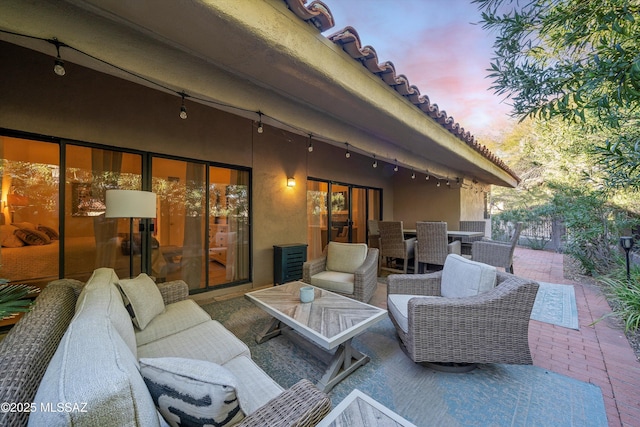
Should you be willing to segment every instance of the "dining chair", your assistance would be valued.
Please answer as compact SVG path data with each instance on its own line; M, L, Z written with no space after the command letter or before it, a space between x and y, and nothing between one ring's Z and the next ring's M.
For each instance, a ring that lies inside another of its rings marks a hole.
M486 229L486 222L483 220L476 220L472 221L459 221L459 231L467 231L480 232L485 233ZM471 255L471 247L473 242L476 241L482 240L484 236L479 236L477 237L463 237L461 240L461 253L467 255Z
M405 239L403 232L403 221L379 221L378 226L380 233L380 237L379 241L380 245L380 269L397 272L407 273L410 259L414 258L414 249L416 237ZM403 260L403 267L401 270L393 265L398 260Z
M417 241L415 246L414 271L417 274L421 272L421 268L425 265L429 265L444 266L447 255L452 254L461 255L461 242L457 240L449 243L447 233L447 222L416 222L416 229Z
M485 239L478 241L472 243L472 260L498 267L504 268L506 272L514 274L513 265L513 255L523 226L523 222L517 222L515 226L513 233L509 242L504 242Z
M378 225L379 220L367 220L368 234L368 246L371 248L379 248L380 231Z

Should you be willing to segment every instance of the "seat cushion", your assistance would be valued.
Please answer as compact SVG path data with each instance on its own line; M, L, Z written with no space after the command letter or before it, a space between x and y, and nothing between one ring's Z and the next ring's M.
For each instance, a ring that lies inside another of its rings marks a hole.
M140 362L140 371L143 378L159 411L167 422L173 427L188 425L209 425L222 426L233 425L241 421L245 415L241 409L237 395L238 381L230 371L222 366L211 362L191 359L175 358L142 358Z
M149 322L154 319L157 315L163 312L165 308L162 296L156 284L148 275L142 273L135 278L119 280L118 285L121 290L125 306L128 310L134 324L140 329L145 329Z
M439 298L432 296L417 295L397 294L389 294L387 301L388 310L391 315L396 321L402 330L407 334L409 330L408 321L408 305L410 300L414 298Z
M354 274L335 271L323 271L311 277L311 285L319 287L331 291L347 294L354 294L354 282L355 278Z
M141 346L148 343L185 330L197 325L211 320L210 315L191 299L187 299L166 305L165 310L150 321L143 331L136 328L135 335L137 346Z
M170 335L138 347L137 351L140 358L147 357L179 357L197 359L222 364L239 355L245 355L250 357L250 352L247 346L221 324L217 321L209 320L175 334Z
M261 369L249 356L241 355L230 360L222 365L235 375L238 380L238 396L240 400L240 405L242 409L246 414L250 414L283 392L283 388Z
M358 244L334 242L330 242L327 251L327 260L326 269L330 271L349 273L354 273L364 262L366 258L368 249L366 244Z
M496 268L492 266L474 261L469 260L461 256L455 254L451 254L447 256L442 273L441 286L441 296L448 298L456 298L474 296L492 289L495 287L497 278Z

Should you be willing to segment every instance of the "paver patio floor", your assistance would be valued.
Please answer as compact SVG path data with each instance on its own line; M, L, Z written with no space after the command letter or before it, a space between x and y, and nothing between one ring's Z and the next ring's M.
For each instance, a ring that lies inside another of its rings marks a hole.
M602 389L609 426L640 426L640 364L621 327L614 319L607 318L593 325L593 321L612 311L598 286L580 283L564 278L564 255L552 252L533 250L517 247L514 256L514 271L516 275L550 283L574 284L580 331L531 320L529 332L529 341L535 365L576 379L594 384Z

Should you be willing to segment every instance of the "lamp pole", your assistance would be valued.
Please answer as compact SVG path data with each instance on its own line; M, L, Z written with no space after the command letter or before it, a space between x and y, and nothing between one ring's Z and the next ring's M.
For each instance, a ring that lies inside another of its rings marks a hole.
M634 241L632 236L624 236L620 237L620 246L625 250L626 256L626 270L628 283L628 287L630 284L630 261L629 257L630 251L634 245Z

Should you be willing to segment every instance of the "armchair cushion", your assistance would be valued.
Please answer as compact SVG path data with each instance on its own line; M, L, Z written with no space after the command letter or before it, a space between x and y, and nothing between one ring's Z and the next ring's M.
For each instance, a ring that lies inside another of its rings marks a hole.
M311 284L318 287L331 291L336 292L350 294L354 294L354 281L355 277L353 273L345 273L337 271L323 271L311 277Z
M366 258L368 248L366 244L358 244L334 242L330 242L327 252L327 261L326 270L353 274L362 265Z
M449 254L446 259L442 274L441 291L441 296L448 298L456 298L474 296L490 290L495 287L497 274L495 267L469 260L461 256L454 254Z
M414 298L436 298L432 296L426 296L402 294L390 294L387 301L388 305L388 310L396 321L398 325L405 333L409 332L408 320L409 314L409 301Z

